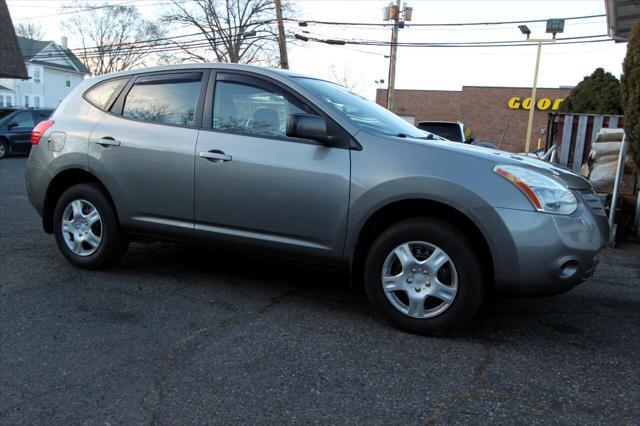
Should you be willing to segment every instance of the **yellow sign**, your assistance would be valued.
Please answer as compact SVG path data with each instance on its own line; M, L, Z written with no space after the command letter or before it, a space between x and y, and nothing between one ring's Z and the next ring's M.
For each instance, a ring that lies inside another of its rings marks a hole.
M539 98L536 103L536 109L542 111L548 110L550 108L554 111L558 110L560 105L564 99L559 98L552 100L549 98ZM520 97L513 97L509 99L507 104L509 109L519 109L530 110L532 106L532 99L529 97L522 99L522 101Z

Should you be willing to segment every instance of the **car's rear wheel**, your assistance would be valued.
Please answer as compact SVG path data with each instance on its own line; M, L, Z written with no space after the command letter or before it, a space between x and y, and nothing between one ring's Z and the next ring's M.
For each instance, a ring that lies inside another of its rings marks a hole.
M6 157L9 153L9 149L8 144L4 141L0 140L0 159L2 159Z
M128 247L128 240L120 228L114 209L98 186L91 184L78 184L67 189L58 200L54 213L54 232L57 244L63 255L75 266L86 269L97 269L111 265L118 261L125 253Z
M365 263L364 279L366 292L375 309L389 322L402 330L422 334L438 334L465 324L476 314L482 302L484 290L482 265L475 251L473 242L452 224L439 219L415 218L396 223L380 235L372 244Z

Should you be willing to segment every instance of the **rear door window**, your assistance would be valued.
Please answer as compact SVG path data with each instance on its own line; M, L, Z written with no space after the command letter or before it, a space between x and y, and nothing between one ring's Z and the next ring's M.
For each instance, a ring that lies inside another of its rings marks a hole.
M35 125L31 112L27 111L23 111L16 114L10 119L10 124L12 128L16 130L21 129L32 129Z
M122 115L129 118L155 123L187 126L192 127L195 123L195 110L201 84L202 72L191 72L189 73L178 73L138 77L126 96L124 103Z
M85 99L95 106L103 110L107 111L129 78L121 78L106 81L98 84L85 92Z

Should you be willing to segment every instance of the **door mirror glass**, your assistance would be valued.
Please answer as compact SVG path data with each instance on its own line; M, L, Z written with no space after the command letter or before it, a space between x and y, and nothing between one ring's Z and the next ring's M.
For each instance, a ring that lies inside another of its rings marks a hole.
M331 145L332 139L328 136L326 120L320 116L309 114L292 114L287 117L286 132L287 136L292 137L315 140L327 145Z

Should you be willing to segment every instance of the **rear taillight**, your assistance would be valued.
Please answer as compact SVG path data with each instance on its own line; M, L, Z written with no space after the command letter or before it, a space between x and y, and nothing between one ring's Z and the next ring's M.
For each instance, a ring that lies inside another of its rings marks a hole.
M45 120L36 125L36 127L32 130L31 137L31 145L37 145L44 134L55 122L51 120Z

